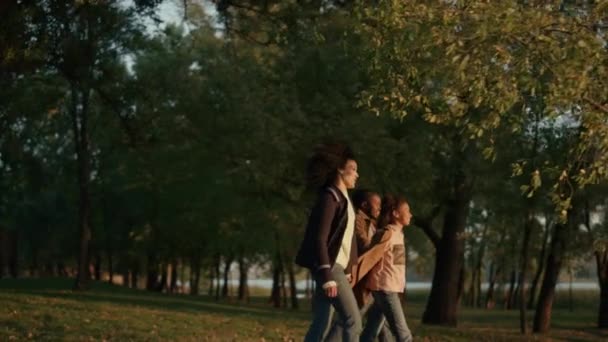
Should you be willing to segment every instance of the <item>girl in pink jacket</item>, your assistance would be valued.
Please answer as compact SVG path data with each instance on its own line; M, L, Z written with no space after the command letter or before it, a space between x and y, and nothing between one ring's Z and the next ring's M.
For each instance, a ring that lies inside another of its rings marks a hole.
M388 234L389 238L382 258L368 274L366 286L371 291L374 298L374 303L368 314L368 320L361 337L361 342L374 341L385 319L389 324L391 330L399 342L412 341L412 336L406 321L403 309L398 294L404 292L406 277L406 256L403 229L409 225L412 216L409 205L405 198L387 195L382 201L382 207L379 224L380 229L375 237L381 237Z

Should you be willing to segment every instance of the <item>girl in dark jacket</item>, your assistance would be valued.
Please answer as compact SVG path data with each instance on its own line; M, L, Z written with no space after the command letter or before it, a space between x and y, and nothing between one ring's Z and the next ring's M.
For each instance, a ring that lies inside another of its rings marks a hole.
M355 213L348 195L347 190L354 187L358 178L357 165L351 149L344 144L326 144L317 148L308 165L307 172L308 185L318 190L318 198L310 214L304 238L296 259L296 264L310 269L314 276L317 285L313 300L313 320L304 341L322 341L331 320L333 311L337 312L344 328L342 341L358 341L362 326L358 306L349 282L351 266L357 261L357 248L354 231Z

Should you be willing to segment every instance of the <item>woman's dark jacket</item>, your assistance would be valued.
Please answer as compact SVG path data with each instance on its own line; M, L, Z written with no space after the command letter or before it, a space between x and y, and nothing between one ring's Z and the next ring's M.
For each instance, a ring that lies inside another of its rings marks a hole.
M315 274L319 275L323 284L332 280L330 270L333 266L335 262L342 243L348 220L348 203L347 199L339 189L333 186L324 188L321 192L310 214L304 238L302 242L296 258L296 264L308 268ZM345 270L348 275L352 266L357 260L358 256L355 235L353 232L349 262Z

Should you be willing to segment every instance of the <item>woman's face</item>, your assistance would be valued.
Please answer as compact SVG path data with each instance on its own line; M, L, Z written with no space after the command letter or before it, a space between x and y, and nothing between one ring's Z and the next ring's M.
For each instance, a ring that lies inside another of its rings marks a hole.
M359 176L357 170L357 165L356 161L352 160L348 160L345 165L343 169L339 169L339 174L347 189L351 189L355 187L357 180Z
M409 205L408 203L403 203L393 212L396 223L400 224L404 226L409 226L411 221L412 216Z

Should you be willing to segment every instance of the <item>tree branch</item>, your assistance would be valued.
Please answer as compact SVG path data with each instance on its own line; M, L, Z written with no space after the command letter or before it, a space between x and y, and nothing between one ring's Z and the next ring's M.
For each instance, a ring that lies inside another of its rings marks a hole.
M437 217L441 210L441 206L436 206L432 211L430 215L426 217L419 217L417 216L413 217L413 224L418 227L421 228L433 244L436 249L438 248L439 242L441 238L438 234L432 227L432 221Z
M595 108L607 114L608 114L608 106L602 104L592 99L588 96L585 96L584 99L586 101L590 104Z
M116 104L111 98L108 94L99 87L95 87L94 89L97 93L102 101L109 105L112 110L118 117L122 127L129 138L129 142L132 148L136 146L136 133L134 129L129 125L127 118L122 115L122 111L120 109L120 105Z

